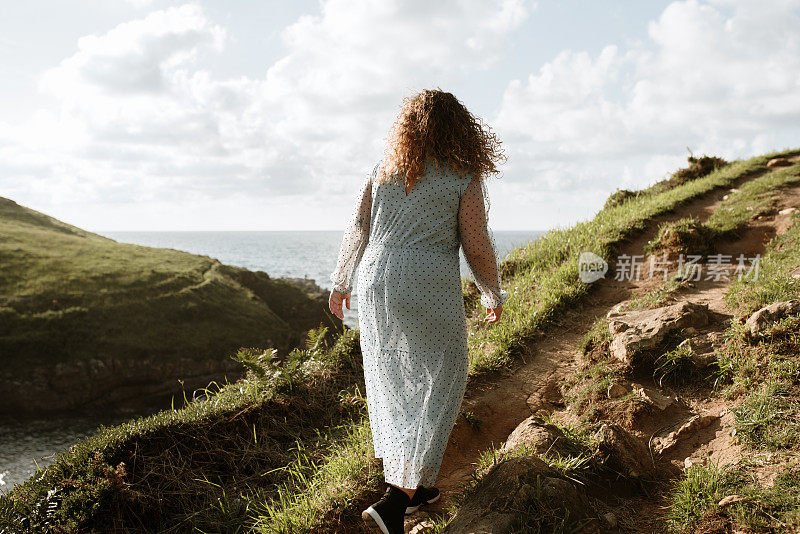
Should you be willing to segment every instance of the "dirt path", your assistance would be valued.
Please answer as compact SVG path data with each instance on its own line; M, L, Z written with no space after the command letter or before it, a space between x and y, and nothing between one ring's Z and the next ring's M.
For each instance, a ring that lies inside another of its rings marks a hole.
M451 498L470 477L480 454L491 447L500 446L517 425L532 414L555 414L560 420L569 420L572 415L565 411L560 390L561 381L578 370L583 362L579 342L592 324L619 303L654 289L662 282L660 275L649 279L646 267L639 280L603 279L595 283L586 298L562 317L547 333L527 345L525 352L509 370L471 380L461 410L472 412L481 421L480 430L473 429L462 417L456 424L445 454L438 481L443 497L438 505L428 510L434 514L443 513ZM642 438L666 432L695 413L713 413L721 418L697 433L691 440L670 451L665 460L681 466L687 461L728 460L739 457L728 428L730 413L723 402L708 398L708 391L678 391L683 403L679 409L671 410L652 421L647 421L633 431ZM717 209L728 190L724 188L690 201L671 212L651 220L644 231L621 247L616 254L642 255L645 246L655 235L660 224L690 216L704 222ZM765 244L774 236L788 228L790 216L776 214L751 223L739 240L719 244L719 251L728 254L752 256L763 253ZM710 305L720 331L731 317L722 297L730 281L700 281L678 292L680 299ZM646 513L647 508L657 508L657 500L632 502L621 500L617 509L622 515L620 524L629 532L663 532L661 522L656 519L657 513ZM782 192L777 201L777 208L800 207L800 187ZM407 532L426 518L425 514L415 514L406 519ZM743 178L732 187L756 178L759 174Z

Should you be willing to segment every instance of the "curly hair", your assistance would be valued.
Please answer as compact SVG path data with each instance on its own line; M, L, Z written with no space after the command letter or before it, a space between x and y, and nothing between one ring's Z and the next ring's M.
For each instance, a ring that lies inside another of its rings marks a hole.
M404 179L407 193L411 190L416 180L420 179L426 172L425 159L431 159L437 167L440 162L447 162L457 174L463 176L470 175L482 178L498 173L497 165L506 159L499 140L488 125L468 111L464 105L452 94L438 89L424 90L405 98L398 116L390 132L379 179L384 182L389 181L392 177Z

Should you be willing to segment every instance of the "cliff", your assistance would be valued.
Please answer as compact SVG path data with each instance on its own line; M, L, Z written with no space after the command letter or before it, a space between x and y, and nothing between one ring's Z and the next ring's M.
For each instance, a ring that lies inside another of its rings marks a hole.
M265 273L224 265L214 259L185 252L120 243L70 225L0 197L0 387L0 413L38 413L68 409L149 402L151 398L188 394L212 380L238 379L239 367L229 356L240 347L274 347L284 353L298 344L311 327L341 324L327 312L326 295L317 287L296 281L271 278Z

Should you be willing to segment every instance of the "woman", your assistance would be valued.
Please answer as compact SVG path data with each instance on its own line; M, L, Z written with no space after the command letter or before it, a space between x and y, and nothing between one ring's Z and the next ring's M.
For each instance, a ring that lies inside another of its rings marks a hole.
M358 311L368 410L376 458L382 458L387 489L382 498L361 513L366 523L386 534L402 534L404 515L438 499L439 491L433 485L465 392L468 364L466 318L461 286L458 249L461 245L487 312L485 322L498 322L507 294L501 289L497 258L487 224L488 205L484 179L498 171L496 165L504 157L497 137L451 94L438 90L426 90L405 99L390 136L383 162L378 164L362 186L351 225L346 229L335 271L330 275L333 286L329 301L330 310L341 319L343 302L349 310L353 275L358 264Z

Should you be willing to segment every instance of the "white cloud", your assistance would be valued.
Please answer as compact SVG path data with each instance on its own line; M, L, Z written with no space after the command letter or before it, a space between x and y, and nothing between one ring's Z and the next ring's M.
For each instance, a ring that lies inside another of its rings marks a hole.
M124 0L125 2L126 3L131 5L136 8L143 8L151 6L153 4L154 0Z
M672 3L648 27L648 40L622 49L609 45L594 57L584 52L564 51L524 81L509 82L497 120L498 129L506 140L512 157L506 177L513 181L531 180L530 186L540 191L563 192L562 200L569 202L570 192L578 188L607 193L618 187L646 185L685 163L687 145L696 153L711 153L732 159L796 144L800 128L800 60L800 2L690 1ZM593 208L601 206L604 195L597 195Z
M198 6L190 4L153 12L142 18L126 22L101 35L89 35L79 39L76 52L45 73L39 87L58 101L58 108L39 117L41 122L18 126L0 124L0 139L7 143L0 151L0 162L17 173L0 179L1 184L28 197L34 193L55 202L105 202L219 198L243 193L266 199L299 194L320 199L331 193L352 196L352 186L380 155L383 140L400 100L410 89L449 83L468 72L485 68L502 56L510 30L518 26L528 14L522 0L456 0L425 2L329 0L321 3L319 15L302 17L283 31L284 56L268 68L263 78L216 79L202 66L209 55L224 52L226 32ZM37 171L22 172L26 159L37 162ZM45 127L52 134L45 139L34 136ZM31 132L21 143L18 132ZM47 162L48 172L41 172L41 161Z
M522 0L412 0L323 0L316 14L303 16L281 32L281 57L261 72L230 78L216 77L208 66L226 55L227 31L194 3L158 10L78 41L76 49L42 76L40 87L50 103L21 124L0 123L0 187L5 195L21 200L36 199L39 207L73 214L69 222L95 227L120 227L99 221L118 212L130 217L140 205L174 206L174 214L156 223L174 227L181 216L197 225L197 206L246 204L249 209L320 221L320 212L346 214L357 180L374 163L402 96L425 87L491 86L486 77L496 75L514 47L533 5ZM506 144L510 158L503 180L492 185L493 205L496 227L541 227L547 223L564 224L589 215L613 188L643 186L684 164L686 148L732 158L797 144L800 127L800 0L775 0L767 4L753 0L691 0L671 3L648 26L643 43L609 43L591 52L565 49L524 79L508 81L492 124ZM129 0L139 8L152 6L148 0ZM534 223L525 222L529 212L538 214ZM224 213L209 220L226 221ZM261 213L240 220L259 220ZM101 206L91 214L85 206ZM322 226L338 226L334 219Z

